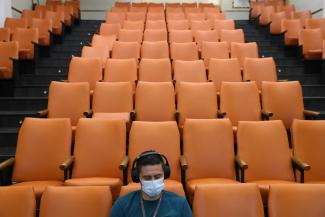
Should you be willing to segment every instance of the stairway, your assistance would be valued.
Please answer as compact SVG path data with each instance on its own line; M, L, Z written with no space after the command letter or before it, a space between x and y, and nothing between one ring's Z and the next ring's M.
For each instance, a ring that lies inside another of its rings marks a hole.
M325 119L325 81L321 73L321 69L316 70L312 71L306 69L304 62L291 52L286 49L280 44L270 37L269 33L265 33L265 29L255 26L254 23L247 21L236 21L236 28L242 28L245 33L245 38L246 42L257 42L259 49L260 57L274 57L277 66L278 80L298 80L301 82L303 89L305 109L309 110L313 110L321 112L319 119Z
M80 25L73 28L71 32L66 34L62 43L54 44L50 52L50 57L41 57L35 69L35 74L26 74L22 75L20 83L14 87L14 97L0 97L0 161L14 154L17 140L18 130L24 117L35 116L37 111L47 108L47 104L48 86L52 80L62 80L67 79L68 66L72 55L80 56L82 47L90 42L93 35L99 28L101 21L93 21L83 20Z

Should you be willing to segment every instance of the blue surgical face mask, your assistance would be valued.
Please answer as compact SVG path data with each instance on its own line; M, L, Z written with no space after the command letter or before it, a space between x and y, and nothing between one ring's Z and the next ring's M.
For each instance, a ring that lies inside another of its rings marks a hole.
M148 196L153 197L154 197L160 194L163 189L164 191L164 178L162 178L160 179L147 181L143 180L141 180L141 183L142 191L144 191Z

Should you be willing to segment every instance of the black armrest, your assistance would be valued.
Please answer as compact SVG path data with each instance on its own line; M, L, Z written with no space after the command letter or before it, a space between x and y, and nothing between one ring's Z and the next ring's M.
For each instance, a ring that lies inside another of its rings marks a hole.
M128 166L129 161L129 157L127 155L122 161L119 166L119 169L124 170L126 170Z
M179 122L179 120L180 114L178 110L176 110L175 115L175 119L178 124Z
M74 156L71 156L71 157L61 164L60 164L59 168L64 171L64 180L66 180L71 177L71 171L74 160ZM68 173L68 172L70 172L69 176Z
M90 110L83 113L83 115L87 118L92 118L93 112L93 110Z
M217 113L219 118L224 118L226 116L226 112L223 112L219 110L218 111Z
M11 158L10 158L0 163L0 171L2 171L9 167L14 165L15 161L15 158L13 157Z
M44 110L39 111L35 114L39 117L44 118L48 116L48 109L46 109Z
M273 116L273 113L271 112L262 110L262 119L265 120L269 120L269 118Z
M320 113L320 112L308 110L304 110L304 113L305 117L312 118L310 119L314 119L321 114Z
M136 111L131 111L130 114L131 121L135 121L136 119Z
M293 155L292 160L293 168L299 170L301 176L300 177L300 182L303 183L304 183L304 172L310 170L310 165L305 162L304 162L298 158L294 156Z
M180 158L181 169L184 171L187 170L188 166L186 159L184 155L181 155Z
M236 156L235 161L236 165L239 169L241 174L240 175L240 182L244 183L245 181L245 170L248 169L248 164L244 161L242 159L241 160L239 156Z

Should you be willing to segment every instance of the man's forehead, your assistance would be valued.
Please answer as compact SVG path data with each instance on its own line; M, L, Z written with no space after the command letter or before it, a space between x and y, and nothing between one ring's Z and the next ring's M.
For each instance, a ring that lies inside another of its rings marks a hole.
M158 165L150 165L142 166L141 169L140 173L143 175L147 175L148 173L148 175L157 174L163 173L163 170L161 164L156 164Z

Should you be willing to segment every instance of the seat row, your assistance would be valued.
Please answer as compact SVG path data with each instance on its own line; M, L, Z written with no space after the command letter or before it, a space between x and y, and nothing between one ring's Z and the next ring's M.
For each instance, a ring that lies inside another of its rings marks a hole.
M325 190L323 185L272 185L270 189L270 200L268 204L268 216L263 210L263 206L256 185L250 184L245 184L241 185L223 185L201 186L196 189L193 210L195 217L262 217L266 216L273 217L303 217L307 216L314 217L321 217L325 215L322 204L318 201L324 201ZM109 216L112 203L111 195L108 187L91 187L48 187L45 192L40 205L40 217L51 217L55 216L68 217L72 216L87 217L105 217ZM36 202L33 193L33 189L28 187L18 187L12 188L2 187L0 190L0 205L2 216L29 217L35 217L36 207ZM20 209L16 209L19 205Z
M165 181L166 189L184 196L186 191L188 198L192 203L196 187L209 184L237 184L241 182L256 183L259 187L264 204L267 204L270 185L275 184L292 184L296 182L309 183L324 183L323 173L324 161L323 132L325 128L325 121L317 121L295 120L292 127L292 134L293 150L290 149L286 129L280 120L259 122L253 121L239 121L235 147L231 121L227 119L187 119L184 126L181 144L179 131L176 122L149 122L137 121L133 123L127 144L127 133L125 125L122 121L117 121L101 119L80 119L76 129L72 156L71 152L72 133L69 119L44 119L26 118L19 133L15 159L11 158L0 164L0 171L10 167L14 168L12 177L2 177L6 185L14 182L13 186L33 186L37 198L40 198L46 186L110 186L114 201L119 196L140 188L140 184L132 182L130 174L131 169L128 165L142 152L148 150L155 150L165 155L168 159L171 170L171 177ZM181 183L182 177L185 182Z
M217 96L214 84L209 82L204 83L180 82L177 92L177 97L175 98L174 85L170 82L139 82L136 89L134 98L131 84L128 82L100 82L96 84L91 103L90 99L89 83L82 83L52 82L49 89L48 108L38 114L49 118L58 118L63 117L70 118L72 125L76 126L80 118L84 116L98 118L123 120L128 124L131 120L142 121L178 121L180 127L182 128L186 119L196 118L213 119L225 117L230 119L235 131L239 121L260 121L264 119L278 120L282 120L288 130L289 130L294 119L302 119L319 115L320 113L304 110L302 91L299 82L294 81L292 82L262 82L261 101L258 89L255 82L223 82L221 86L219 100Z

